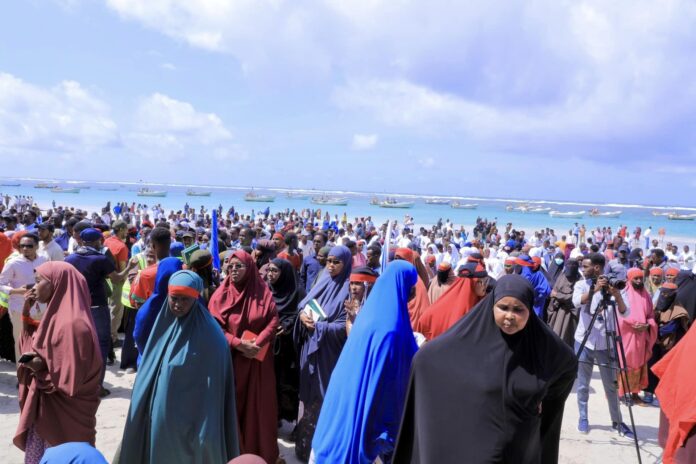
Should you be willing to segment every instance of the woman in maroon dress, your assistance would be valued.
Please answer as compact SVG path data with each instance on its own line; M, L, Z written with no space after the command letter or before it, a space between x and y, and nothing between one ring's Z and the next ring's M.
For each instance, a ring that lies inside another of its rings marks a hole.
M276 463L279 459L277 440L277 402L275 386L274 361L272 345L278 323L278 317L272 294L260 275L252 257L240 249L230 256L227 269L227 277L211 298L209 304L210 312L220 324L231 348L236 384L236 400L240 431L240 452L259 455L270 464Z

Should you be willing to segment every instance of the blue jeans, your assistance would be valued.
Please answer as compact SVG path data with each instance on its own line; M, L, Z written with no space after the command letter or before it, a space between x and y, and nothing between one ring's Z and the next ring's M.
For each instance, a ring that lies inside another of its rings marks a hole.
M103 384L104 379L107 355L110 349L111 339L111 315L108 305L102 306L93 306L91 310L99 343L103 363L100 383Z
M609 406L609 410L612 422L621 423L621 417L617 387L617 371L607 366L614 365L610 362L608 351L604 350L591 350L585 347L582 352L579 358L577 382L577 396L579 412L579 418L587 421L588 417L589 384L592 377L593 368L595 363L600 364L599 370L605 393ZM580 345L576 340L575 345L575 353L579 349Z

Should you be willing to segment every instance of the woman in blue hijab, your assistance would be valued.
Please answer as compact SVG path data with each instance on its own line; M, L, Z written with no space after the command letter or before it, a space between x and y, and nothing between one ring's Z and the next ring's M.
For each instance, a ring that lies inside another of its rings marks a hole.
M417 350L408 312L408 300L411 289L417 281L418 275L414 266L404 261L393 261L377 281L370 295L358 316L332 375L312 444L314 460L319 463L372 464L379 456L383 462L388 462L395 445L408 384L411 361Z
M135 384L125 427L120 455L116 461L124 463L225 463L239 454L234 381L229 347L220 327L201 302L200 295L204 285L202 279L191 271L178 271L169 280L168 297L157 318L146 346L142 362Z
M170 257L162 260L158 263L154 292L138 310L136 314L136 319L133 331L133 335L139 355L138 358L138 365L140 364L144 350L156 319L160 312L167 298L167 289L170 278L173 274L182 269L182 261L174 257Z
M533 309L536 315L542 320L546 320L545 315L545 310L546 302L551 293L551 288L546 278L540 270L534 270L535 264L533 260L527 255L523 254L518 256L516 263L520 275L529 281L534 289L534 298Z
M344 304L349 292L349 277L351 272L352 254L346 246L336 246L331 249L327 258L326 270L308 294L298 305L300 313L295 326L293 337L300 359L300 381L299 396L303 413L297 427L295 452L298 458L306 462L310 455L312 438L323 400L332 373L346 340L346 315ZM303 310L312 300L316 301L326 315L325 319L313 321Z

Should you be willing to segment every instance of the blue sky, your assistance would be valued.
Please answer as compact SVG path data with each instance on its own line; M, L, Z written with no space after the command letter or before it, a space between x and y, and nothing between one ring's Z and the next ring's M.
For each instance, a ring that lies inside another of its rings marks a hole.
M688 1L510 1L322 0L30 0L5 4L0 20L0 154L18 174L45 177L290 187L355 190L694 205L696 105L696 4Z

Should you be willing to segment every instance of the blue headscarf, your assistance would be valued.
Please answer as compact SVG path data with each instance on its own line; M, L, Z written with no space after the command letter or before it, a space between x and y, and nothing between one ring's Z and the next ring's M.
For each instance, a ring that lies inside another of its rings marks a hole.
M331 249L328 256L339 259L344 265L341 271L336 277L331 277L328 271L323 272L321 277L303 300L299 303L298 307L301 312L310 300L315 299L323 309L327 316L326 320L316 322L314 331L310 333L303 325L298 316L293 336L296 345L300 352L300 400L308 404L319 398L323 399L332 371L337 361L346 339L345 325L346 317L344 302L348 297L349 289L349 278L352 267L352 256L350 250L344 246L336 246Z
M139 353L138 364L140 363L143 353L157 316L167 299L167 288L170 277L176 272L181 270L183 263L178 258L170 257L161 260L158 264L155 286L154 292L139 309L137 312L133 335Z
M417 271L414 266L405 261L399 260L390 264L383 275L379 278L357 318L332 375L312 444L317 462L356 463L372 464L378 456L388 455L394 448L407 389L411 361L417 350L408 313L408 299L411 289L418 279Z
M179 242L172 242L170 246L170 256L178 258L181 257L183 251L184 251L185 247L183 243Z
M160 462L225 463L239 455L234 379L229 345L219 325L199 299L195 299L190 313L177 318L169 309L168 298L158 315L146 346L143 358L133 390L131 402L124 431L119 462L132 463ZM192 271L180 271L171 276L170 283L202 290L204 282Z
M529 281L534 288L534 304L533 309L537 316L544 320L544 310L546 301L552 290L545 276L539 271L533 271L530 266L518 265L521 270L520 275ZM517 259L533 265L534 263L528 255L520 255Z
M39 464L107 464L107 461L100 452L88 443L84 442L68 442L47 448Z

